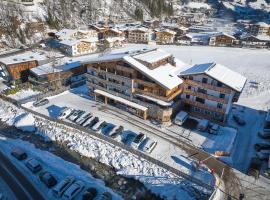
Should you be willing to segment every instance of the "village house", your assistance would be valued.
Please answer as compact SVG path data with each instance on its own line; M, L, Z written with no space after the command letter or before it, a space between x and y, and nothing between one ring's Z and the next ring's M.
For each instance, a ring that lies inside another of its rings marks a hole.
M177 97L181 92L180 85L183 81L174 73L183 67L183 63L175 59L171 54L159 49L146 49L138 51L109 54L83 62L87 68L87 84L91 92L98 101L102 101L107 104L110 104L134 114L144 119L153 118L162 122L170 122L173 113L177 107Z
M147 44L148 43L152 40L153 34L153 32L146 28L142 27L137 27L135 28L129 29L128 32L128 41L131 43L143 43Z
M61 86L66 86L70 85L71 87L81 85L86 82L85 81L85 77L84 75L86 71L86 68L82 65L80 61L69 59L71 58L65 57L49 63L35 67L35 68L30 69L30 73L28 79L33 85L36 85L48 89L54 85Z
M215 34L211 36L210 35L209 44L211 46L233 46L234 42L237 39L233 36L225 33L218 33L216 34Z
M256 48L265 48L270 47L270 36L256 36L250 35L246 35L241 37L241 44L243 47Z
M171 30L166 29L164 30L158 30L156 33L156 43L159 44L173 44L175 40L175 38L176 32L175 32Z
M125 34L124 32L119 30L115 28L106 28L101 32L101 36L99 37L102 39L103 45L104 43L106 47L112 48L117 47L121 47L123 44L125 40Z
M59 42L60 48L60 50L69 56L79 56L87 54L95 53L98 49L97 45L98 39L96 38L91 38L87 39L78 39L80 40L75 39L63 40Z
M27 79L29 75L29 70L41 64L47 63L51 61L52 57L59 58L64 56L62 54L54 53L51 56L51 52L41 51L26 51L22 53L15 53L12 55L0 58L0 66L1 76L5 79L12 82L16 81L20 81L24 82L28 80Z
M225 123L232 107L232 102L237 102L246 82L246 78L239 74L219 64L213 63L206 63L204 64L197 64L188 69L184 71L180 72L179 77L185 82L181 85L183 91L181 95L181 101L183 105L183 109L193 115L197 117L205 118L216 122L221 124Z
M255 36L264 35L268 35L270 27L267 23L261 22L259 22L255 24L250 24L249 31L250 34Z
M156 19L151 19L153 20L145 20L143 23L143 25L147 26L147 27L152 29L159 28L161 23L160 21Z

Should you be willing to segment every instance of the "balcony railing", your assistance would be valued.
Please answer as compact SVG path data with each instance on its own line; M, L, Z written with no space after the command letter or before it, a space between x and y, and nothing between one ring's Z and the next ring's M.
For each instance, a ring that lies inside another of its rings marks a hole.
M227 104L228 102L229 101L218 97L217 97L202 93L194 91L188 89L184 89L183 93L187 94L188 95L196 96L201 98L206 99L217 102L224 104Z
M208 84L195 81L187 79L186 78L185 83L186 85L197 86L208 89L220 92L221 93L230 94L231 92L231 90L227 88L222 87L218 87L213 85Z
M183 102L190 105L195 106L199 108L200 108L211 111L223 114L225 114L226 110L225 109L221 109L217 108L201 103L194 100L188 99L182 99L182 103Z

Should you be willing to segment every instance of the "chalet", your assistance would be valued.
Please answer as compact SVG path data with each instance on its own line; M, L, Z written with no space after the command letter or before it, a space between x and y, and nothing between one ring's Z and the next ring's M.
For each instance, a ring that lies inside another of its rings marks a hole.
M125 41L125 38L121 37L113 37L109 38L104 39L104 41L103 41L105 45L105 47L111 48L120 47L122 46L124 41Z
M151 19L153 20L145 20L143 23L143 25L148 26L146 27L154 29L160 27L161 22L160 21L156 19Z
M211 36L210 35L209 44L211 46L233 46L234 42L236 39L235 37L225 33L218 33L216 34L215 34Z
M27 52L19 53L15 53L9 56L0 58L0 71L2 71L2 77L9 81L26 81L29 75L29 70L41 64L43 64L49 62L52 58L49 52L41 51L25 51ZM63 56L62 54L54 53L54 57L58 58Z
M128 31L128 41L132 43L146 43L146 44L150 42L152 39L152 31L151 31L148 29L143 27L139 27L137 28L133 28Z
M182 81L175 73L183 68L183 63L175 59L171 54L159 49L145 49L140 51L126 52L106 55L86 61L84 62L87 69L86 78L87 76L87 84L92 94L95 95L96 100L102 101L132 113L144 119L149 118L153 118L162 122L170 122L172 114L178 106L176 100L181 92L180 86Z
M249 33L255 36L264 35L268 35L269 30L270 26L270 25L266 24L268 23L261 22L259 22L255 24L251 24L249 28Z
M67 57L62 59L61 59L42 65L38 66L34 68L30 69L30 74L28 79L32 84L40 86L44 88L48 88L55 84L59 85L60 86L75 85L79 85L83 83L85 83L85 78L84 74L86 71L85 67L83 65L82 66L80 61L73 60Z
M232 102L237 102L246 82L246 78L239 74L219 64L213 63L207 63L203 64L199 64L195 65L184 71L180 72L179 76L183 81L182 88L183 92L181 95L181 101L183 105L184 110L188 111L192 115L199 117L206 118L221 124L225 123L230 111L232 107Z
M245 35L247 36L242 36L241 39L241 44L243 47L256 48L265 48L270 47L270 36L261 36Z
M164 30L160 30L156 32L156 43L159 44L173 44L175 39L176 32L166 29Z
M60 48L66 55L71 56L79 56L96 52L97 50L97 45L98 39L96 38L90 38L88 39L84 39L76 40L78 39L63 40L59 42Z

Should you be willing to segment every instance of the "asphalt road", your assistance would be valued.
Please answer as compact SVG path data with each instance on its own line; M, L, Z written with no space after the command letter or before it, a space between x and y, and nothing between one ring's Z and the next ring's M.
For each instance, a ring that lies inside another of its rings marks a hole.
M33 185L12 163L1 151L0 154L0 174L9 186L14 193L18 200L31 200L29 199L38 200L45 200L45 199Z

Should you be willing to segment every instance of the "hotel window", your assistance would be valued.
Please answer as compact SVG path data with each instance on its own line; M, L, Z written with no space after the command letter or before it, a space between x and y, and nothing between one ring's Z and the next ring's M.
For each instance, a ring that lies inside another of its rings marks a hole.
M196 96L196 101L203 104L205 103L205 99L204 99L197 97Z
M225 98L225 94L220 93L220 98L224 99Z
M207 83L208 79L206 78L202 78L202 83Z
M217 108L222 109L223 105L224 104L218 103L217 106Z
M222 87L224 85L222 83L218 81L217 84L218 87Z

